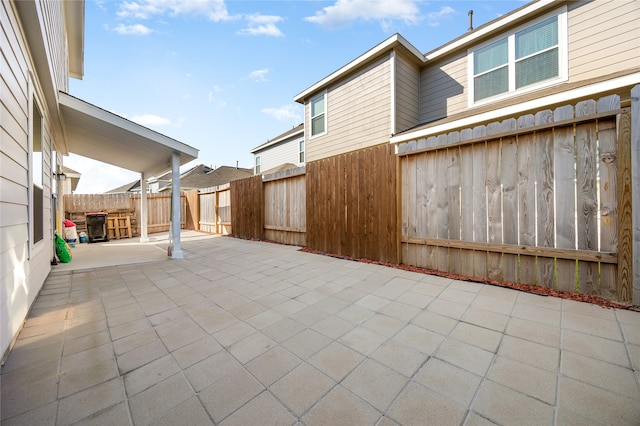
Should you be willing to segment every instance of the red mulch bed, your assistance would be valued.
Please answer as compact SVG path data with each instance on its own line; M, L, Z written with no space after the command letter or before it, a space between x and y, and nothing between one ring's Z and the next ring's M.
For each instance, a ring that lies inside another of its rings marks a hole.
M533 285L485 279L481 279L471 278L454 274L437 271L415 266L377 261L361 258L355 258L348 256L330 254L304 247L300 251L348 260L380 265L413 272L449 278L457 280L464 281L483 283L496 286L508 288L543 296L549 296L589 303L597 305L606 308L625 309L640 312L640 306L634 306L630 304L624 304L605 299L600 296L586 294L558 291L550 288Z

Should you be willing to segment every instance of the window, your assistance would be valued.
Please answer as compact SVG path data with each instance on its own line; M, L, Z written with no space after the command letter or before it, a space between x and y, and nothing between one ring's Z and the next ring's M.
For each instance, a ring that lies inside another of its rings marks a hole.
M305 161L305 144L304 139L299 141L299 163L304 163Z
M521 27L505 37L491 41L471 51L468 56L470 75L470 106L490 98L500 99L513 94L523 92L564 80L567 74L566 53L566 7L551 16L546 16L525 27Z
M254 174L258 175L260 172L260 156L256 156L255 159L255 172Z
M44 228L43 171L43 143L42 120L42 115L34 98L32 108L32 120L31 127L32 139L31 160L30 171L32 179L32 225L31 229L32 233L32 240L34 244L44 239Z
M324 93L310 100L311 116L311 137L326 133L326 93Z

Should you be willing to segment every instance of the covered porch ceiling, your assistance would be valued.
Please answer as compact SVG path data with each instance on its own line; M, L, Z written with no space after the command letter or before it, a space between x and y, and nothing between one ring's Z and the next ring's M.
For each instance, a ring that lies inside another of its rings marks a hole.
M152 130L63 92L59 92L59 102L67 145L64 154L73 153L99 161L144 174L148 177L160 175L172 169L172 154L178 152L181 166L197 158L198 150L190 146Z

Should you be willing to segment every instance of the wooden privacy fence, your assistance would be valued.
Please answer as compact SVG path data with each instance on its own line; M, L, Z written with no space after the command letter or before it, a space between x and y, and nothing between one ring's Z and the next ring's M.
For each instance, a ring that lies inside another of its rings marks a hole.
M199 190L198 194L199 214L198 229L204 232L220 234L226 235L232 233L231 222L230 185L226 184L215 187Z
M474 277L540 285L565 291L598 294L623 301L631 300L631 280L628 263L631 259L631 187L627 176L630 172L630 112L620 108L619 96L613 95L596 101L590 100L545 111L401 144L398 148L401 172L401 242L403 263Z
M359 258L399 263L397 237L396 178L397 172L394 148L391 144L386 144L312 162L306 165L306 188L307 198L306 241L309 248L324 252Z
M132 236L140 236L140 194L128 193L118 194L64 194L64 201L65 217L77 223L79 231L86 230L84 219L86 213L95 212L106 212L111 217L130 217ZM166 232L170 228L171 194L147 194L148 212L148 233ZM188 202L187 194L182 193L181 198L181 229L195 229L191 212L192 208Z
M231 219L233 235L240 238L253 239L263 239L264 220L263 197L263 187L262 176L260 175L230 182L231 192Z
M302 246L306 245L306 183L305 168L302 167L283 171L269 175L263 177L264 234L265 239L282 243Z

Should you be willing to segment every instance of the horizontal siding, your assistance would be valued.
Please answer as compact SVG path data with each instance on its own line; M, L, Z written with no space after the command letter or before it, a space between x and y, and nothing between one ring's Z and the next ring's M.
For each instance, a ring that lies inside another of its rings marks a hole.
M379 144L389 140L391 131L390 126L391 93L390 78L390 64L389 57L385 56L343 82L328 89L327 94L327 135L307 140L307 162ZM307 124L309 121L308 104L305 110Z
M277 144L266 149L258 154L261 160L261 170L262 172L286 163L291 163L299 166L302 165L299 161L299 150L298 152L299 141L304 139L300 137L296 139Z
M569 11L568 27L569 41L569 75L570 81L577 81L615 72L625 69L640 66L640 4L637 0L629 1L615 0L617 1L600 1L584 4L579 7L574 6Z
M0 7L0 44L2 51L0 58L1 81L0 86L0 135L2 139L0 150L0 259L2 266L0 272L2 291L0 295L0 310L2 317L0 328L0 357L4 354L23 322L30 307L51 269L50 262L53 254L51 217L51 152L54 142L51 130L49 111L57 109L41 105L43 116L43 224L44 238L29 248L29 208L31 196L29 189L29 96L29 69L36 70L34 92L39 93L38 73L51 71L36 69L32 63L11 2L1 2ZM67 60L61 2L47 2L46 6L51 9L50 17L45 17L53 29L56 48L51 52L56 55L55 62L59 69L54 72L57 83L65 82L58 88L67 89L66 64Z
M396 58L396 127L393 133L397 133L413 127L419 124L420 70L418 66L407 59L404 55L398 54Z
M51 55L52 65L58 89L63 91L68 92L68 52L64 27L64 2L60 1L50 1L40 0L39 5L44 19L45 33L47 37L47 42Z
M615 0L617 1L570 2L568 7L569 71L569 83L574 83L640 66L640 1L630 0ZM420 123L426 123L466 111L468 99L467 49L457 54L424 67L421 72Z
M421 75L420 87L421 102L420 119L421 123L433 121L463 111L467 108L467 57L465 51L445 60L423 68Z

